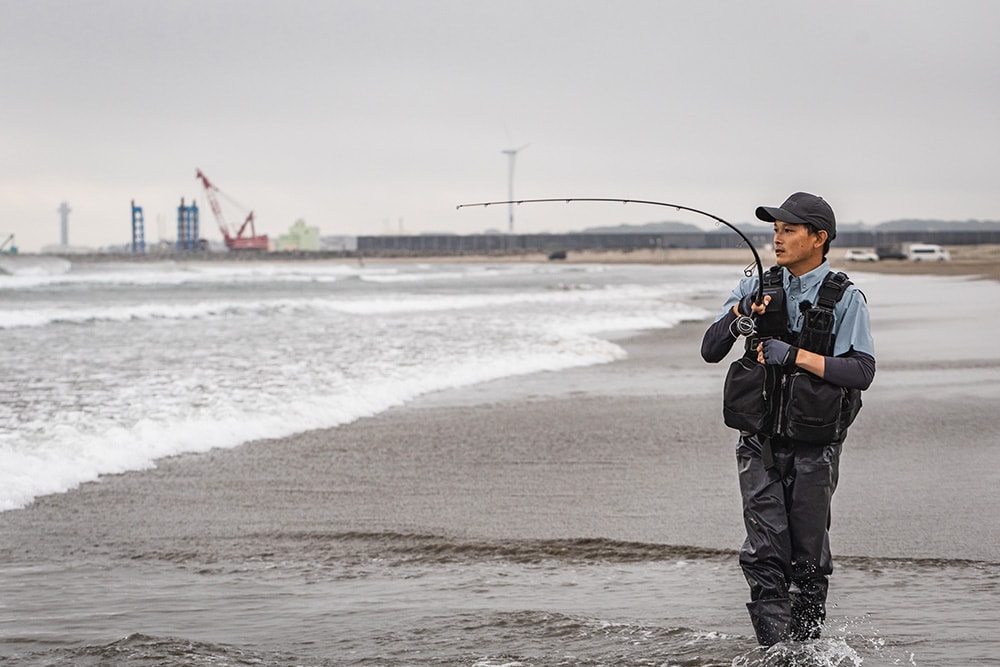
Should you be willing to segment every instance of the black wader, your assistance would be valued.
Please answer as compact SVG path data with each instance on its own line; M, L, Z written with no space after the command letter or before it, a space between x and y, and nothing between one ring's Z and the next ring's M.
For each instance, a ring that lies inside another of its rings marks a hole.
M742 435L737 450L740 483L747 536L740 553L740 564L750 588L751 601L747 606L759 643L767 647L785 639L804 640L818 638L824 619L829 576L833 568L828 534L831 500L837 484L841 444L811 444L785 440L780 437L769 438L773 466L767 469L761 455L762 435Z
M756 319L756 331L746 340L744 357L731 365L724 390L724 415L727 425L741 432L737 452L746 537L740 553L740 564L751 591L748 609L760 645L769 646L787 639L802 640L819 638L824 621L828 579L833 569L829 537L831 500L838 481L840 455L846 432L860 407L860 390L846 390L791 366L762 365L757 362L757 343L772 337L828 357L834 349L834 307L851 283L844 273L829 273L820 288L817 305L805 304L800 332L789 329L781 267L774 267L761 277L765 295L772 296L767 311Z

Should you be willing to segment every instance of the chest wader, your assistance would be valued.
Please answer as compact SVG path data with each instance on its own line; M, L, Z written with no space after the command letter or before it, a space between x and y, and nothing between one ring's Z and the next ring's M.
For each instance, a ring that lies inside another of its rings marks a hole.
M829 508L836 482L840 443L860 406L860 391L843 389L794 366L764 365L757 361L756 345L771 337L828 357L834 352L833 310L850 284L844 273L830 273L821 286L816 305L805 308L802 330L796 334L789 329L781 267L774 267L763 276L764 293L772 295L766 313L757 319L756 332L747 339L745 355L731 365L724 392L724 415L727 425L741 431L738 461L747 537L740 554L740 563L752 593L748 608L759 643L767 646L789 638L801 640L818 637L825 618L825 601L832 564L828 538Z

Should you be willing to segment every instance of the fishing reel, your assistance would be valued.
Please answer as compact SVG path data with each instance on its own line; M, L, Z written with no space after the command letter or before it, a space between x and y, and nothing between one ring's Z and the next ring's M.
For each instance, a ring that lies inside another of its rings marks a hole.
M752 336L756 331L756 324L754 316L741 315L732 326L733 331L737 337L741 335L747 337ZM753 271L756 267L756 263L750 263L743 271L744 275L749 278L753 275ZM763 293L759 291L757 297L762 299Z
M731 331L735 337L743 336L748 338L755 337L780 337L786 327L783 317L785 306L785 295L782 285L765 285L759 289L753 304L767 303L767 310L764 314L741 315L731 324Z
M753 336L757 328L755 318L751 316L739 316L735 321L733 325L733 329L737 336L742 336L749 337Z

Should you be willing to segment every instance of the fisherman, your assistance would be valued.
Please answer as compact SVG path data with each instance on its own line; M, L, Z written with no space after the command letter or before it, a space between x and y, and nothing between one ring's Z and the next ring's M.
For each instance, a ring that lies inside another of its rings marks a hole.
M791 195L780 207L757 207L756 218L773 224L776 266L762 276L745 277L732 292L722 312L705 333L701 356L714 364L726 357L741 332L747 335L745 355L733 363L726 381L724 412L727 425L740 430L737 455L746 537L740 553L740 564L750 589L749 613L759 644L768 647L780 641L818 639L825 619L828 578L833 569L829 537L831 500L837 484L839 460L846 432L861 406L860 394L873 380L876 362L865 296L842 273L834 274L826 257L837 230L833 209L819 196L800 192Z

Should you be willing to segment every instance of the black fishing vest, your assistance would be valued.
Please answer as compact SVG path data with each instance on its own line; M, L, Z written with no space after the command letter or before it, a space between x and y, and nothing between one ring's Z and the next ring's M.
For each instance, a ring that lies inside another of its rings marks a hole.
M745 355L731 364L724 387L723 408L725 424L744 433L786 437L791 440L816 443L829 443L841 440L861 408L861 391L834 385L794 365L780 366L760 364L757 360L757 345L764 340L774 338L824 356L832 356L834 347L834 309L852 283L844 273L829 272L818 291L816 304L803 303L803 324L798 334L792 331L788 322L781 267L775 266L761 277L764 295L772 297L763 316L756 317L756 332L747 337ZM762 454L766 466L771 467L770 444Z
M834 309L852 283L844 272L829 272L819 290L816 304L803 303L803 325L798 333L792 331L789 325L783 281L783 273L780 266L772 266L762 277L764 296L771 296L766 312L756 318L756 332L746 339L746 353L756 358L756 346L763 340L775 338L809 351L826 356L832 356L835 339L834 332Z

